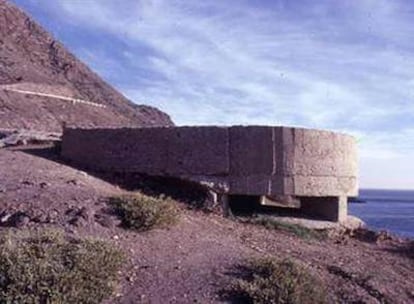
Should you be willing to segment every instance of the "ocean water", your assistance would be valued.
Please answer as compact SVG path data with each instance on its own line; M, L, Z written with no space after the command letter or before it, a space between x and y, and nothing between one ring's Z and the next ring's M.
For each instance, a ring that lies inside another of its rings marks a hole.
M359 199L364 201L367 203L349 203L349 213L360 218L371 228L375 230L387 230L401 236L406 237L414 238L414 191L386 190L375 190L361 189L359 195Z

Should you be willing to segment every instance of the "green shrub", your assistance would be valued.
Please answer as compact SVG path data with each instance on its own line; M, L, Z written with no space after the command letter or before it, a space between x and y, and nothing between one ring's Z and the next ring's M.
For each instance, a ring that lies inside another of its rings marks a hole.
M321 282L310 274L306 269L289 260L285 260L279 261L274 259L267 258L252 260L242 267L245 277L242 279L237 279L232 284L229 293L245 303L262 304L308 304L327 303L327 298L326 291Z
M301 238L306 239L313 239L322 240L327 238L327 233L324 231L320 231L312 229L296 224L283 222L273 217L269 216L256 216L254 217L250 217L241 219L242 222L252 224L264 226L268 229L272 229L285 231L293 234Z
M136 194L117 197L113 197L110 199L110 203L120 217L124 227L140 231L145 231L155 227L166 227L176 222L178 217L178 212L175 201L169 198L162 196L155 198L137 192Z
M86 239L68 239L64 237L63 233L54 231L11 231L0 236L0 303L51 304L59 303L76 304L80 303L89 304L98 304L104 299L111 296L115 290L118 282L118 272L123 262L123 253L102 241Z

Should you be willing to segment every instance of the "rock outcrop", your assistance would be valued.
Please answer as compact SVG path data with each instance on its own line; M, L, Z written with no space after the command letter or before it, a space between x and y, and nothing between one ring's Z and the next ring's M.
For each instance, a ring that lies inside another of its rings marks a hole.
M46 144L55 143L61 140L61 137L59 133L43 132L28 130L6 130L0 129L0 148L11 146L17 146L31 144Z
M0 128L25 129L52 132L60 132L64 123L73 126L168 126L173 124L168 115L153 107L142 105L136 105L127 99L104 81L68 51L39 25L18 8L4 0L0 0ZM41 93L40 95L24 93L26 92ZM70 100L81 100L86 102L74 102ZM93 106L94 104L103 105L102 107Z

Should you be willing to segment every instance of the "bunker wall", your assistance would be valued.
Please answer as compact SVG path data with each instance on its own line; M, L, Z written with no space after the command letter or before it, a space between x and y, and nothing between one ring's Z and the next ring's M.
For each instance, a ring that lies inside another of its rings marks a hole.
M326 131L312 130L298 128L257 126L234 126L232 127L177 127L98 129L64 129L62 148L62 156L81 165L105 171L132 172L180 177L207 183L214 189L217 184L222 191L232 194L257 195L286 195L327 197L328 196L357 196L357 160L355 140L349 136Z

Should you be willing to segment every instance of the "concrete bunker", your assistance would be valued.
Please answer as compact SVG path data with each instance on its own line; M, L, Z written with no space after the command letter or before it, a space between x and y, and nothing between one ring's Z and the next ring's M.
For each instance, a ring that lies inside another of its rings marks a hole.
M66 128L63 135L62 148L62 156L80 165L103 171L118 172L136 172L154 176L173 177L198 183L212 190L216 198L226 209L230 206L242 209L257 206L258 200L261 205L273 205L299 209L312 216L333 221L344 221L347 216L347 196L357 196L357 164L356 143L353 137L332 132L299 128L262 126L238 126L226 127L207 126L203 127L170 127L95 129Z

